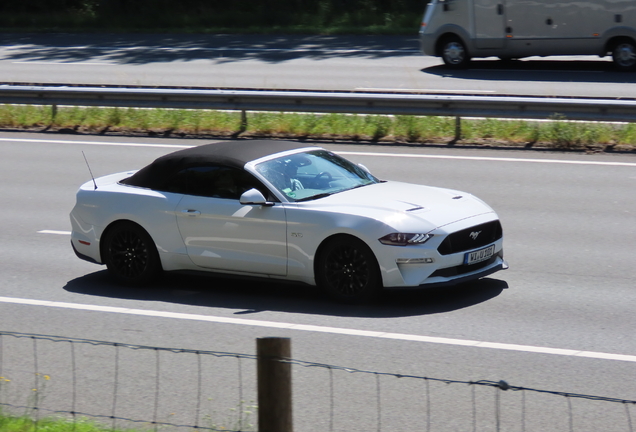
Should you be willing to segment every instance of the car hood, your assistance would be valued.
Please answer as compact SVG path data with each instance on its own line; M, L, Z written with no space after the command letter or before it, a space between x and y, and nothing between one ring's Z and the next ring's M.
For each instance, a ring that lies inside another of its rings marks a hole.
M479 199L469 193L448 189L398 182L388 181L338 193L313 201L307 201L325 211L335 211L369 217L383 222L397 229L411 230L417 227L419 232L424 230L429 231L469 218L489 213L494 213L493 209Z

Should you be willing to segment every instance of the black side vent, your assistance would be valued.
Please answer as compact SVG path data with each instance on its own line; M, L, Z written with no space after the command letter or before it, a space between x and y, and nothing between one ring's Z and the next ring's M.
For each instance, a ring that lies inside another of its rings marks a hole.
M492 243L502 238L503 233L500 222L497 220L462 230L451 234L447 236L438 248L438 252L442 255L447 255L475 249Z
M492 264L497 260L497 256L493 256L493 257L485 261L480 262L476 264L470 265L462 265L454 267L448 268L440 269L436 271L429 276L430 278L435 277L442 277L449 278L462 275L466 273L473 272L486 267Z

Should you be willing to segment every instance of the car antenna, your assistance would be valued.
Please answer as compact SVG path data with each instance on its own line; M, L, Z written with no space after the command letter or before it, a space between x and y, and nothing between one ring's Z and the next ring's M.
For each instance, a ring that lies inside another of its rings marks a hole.
M90 174L94 185L94 190L97 190L97 185L91 169L87 159L83 150L82 153L88 168Z

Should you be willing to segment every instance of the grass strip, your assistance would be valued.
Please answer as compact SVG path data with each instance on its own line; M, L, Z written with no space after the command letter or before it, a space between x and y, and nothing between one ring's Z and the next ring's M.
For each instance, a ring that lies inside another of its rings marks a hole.
M59 107L55 110L48 106L0 105L0 128L94 134L114 133L151 136L196 137L223 137L240 136L245 137L357 141L368 142L425 144L435 143L474 144L486 146L545 146L558 149L577 150L583 149L610 150L620 149L630 151L636 150L636 124L617 124L573 122L558 118L545 122L527 120L463 119L461 123L461 140L455 141L455 117L403 116L260 112L247 112L247 128L242 129L240 112L205 110L75 107Z
M28 417L21 417L0 415L0 430L3 432L135 432L136 430L130 429L110 428L86 419L79 419L74 421L63 419L48 418L35 421Z
M181 430L185 431L206 430L241 430L247 432L254 430L254 426L249 423L249 417L250 412L245 411L243 414L248 416L245 419L245 425L240 422L230 429L223 426L219 426L211 423L202 427L177 426L175 425L161 424L157 430L157 426L150 422L137 423L141 425L133 428L114 427L104 424L86 417L76 417L75 419L60 417L49 417L34 419L27 415L18 416L4 413L0 409L0 431L5 432L144 432L160 430Z

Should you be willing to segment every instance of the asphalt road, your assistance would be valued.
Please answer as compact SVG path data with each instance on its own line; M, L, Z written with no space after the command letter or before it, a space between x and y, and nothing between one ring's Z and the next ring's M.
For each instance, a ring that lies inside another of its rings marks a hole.
M290 336L295 359L381 372L465 381L492 380L529 388L636 400L633 379L636 369L636 303L634 253L636 242L636 159L633 155L561 153L513 149L507 150L324 144L363 165L382 178L442 186L472 192L493 206L502 219L509 270L460 288L387 295L381 303L356 307L332 304L306 286L211 277L170 275L150 289L130 289L113 285L101 267L78 260L70 249L68 216L78 185L90 178L82 155L84 151L96 176L140 167L177 146L201 144L194 140L0 133L0 275L0 331L55 335L141 345L254 354L256 337ZM294 367L294 419L296 431L416 430L496 430L498 418L502 430L630 431L636 414L636 406L527 392L497 392L490 388L333 371L322 368ZM229 428L241 399L248 405L255 401L253 360L203 358L204 376L198 375L195 355L130 351L80 345L71 362L67 345L1 337L0 375L13 379L0 389L0 403L24 404L36 372L49 375L40 405L47 409L69 410L73 399L77 411L103 415L112 414L114 365L118 363L117 416L149 420L154 419L194 424L192 418L211 418Z
M443 67L439 59L419 54L416 30L413 36L396 36L376 37L224 35L138 35L0 34L0 82L26 83L96 84L281 89L401 91L430 93L493 94L630 98L636 97L636 74L614 72L610 59L591 56L532 58L506 63L493 59L475 60L467 71L452 71Z

